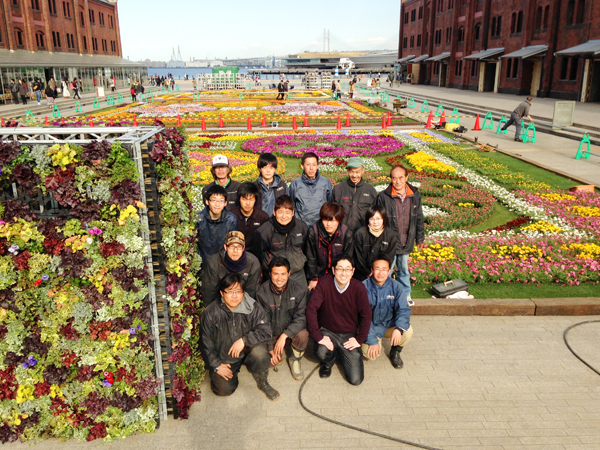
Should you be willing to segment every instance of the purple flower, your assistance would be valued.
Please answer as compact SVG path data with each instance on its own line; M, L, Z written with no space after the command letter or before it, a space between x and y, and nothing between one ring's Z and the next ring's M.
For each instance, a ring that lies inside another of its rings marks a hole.
M136 334L136 328L133 327L129 329L129 333L132 335Z
M22 363L22 367L25 369L26 369L30 366L29 365L27 362L23 362L25 363Z
M112 383L111 383L107 380L106 379L102 381L103 385L106 387L111 387L112 385Z
M18 245L14 244L7 250L14 255L15 255L19 252L17 251L21 248Z
M142 326L141 328L141 325L137 325L136 328L138 331L141 330Z
M44 281L48 281L50 277L48 276L50 275L44 274L43 274L41 278Z

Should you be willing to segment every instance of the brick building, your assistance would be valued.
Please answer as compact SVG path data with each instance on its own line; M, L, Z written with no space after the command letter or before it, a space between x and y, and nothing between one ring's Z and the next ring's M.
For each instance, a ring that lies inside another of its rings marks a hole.
M47 80L51 77L57 79L78 77L83 79L84 90L90 91L94 89L94 78L99 86L105 85L111 77L115 76L118 85L125 86L127 77L137 77L147 72L136 64L122 58L122 52L117 4L117 0L0 0L0 69L2 76L0 84L0 95L4 94L4 90L11 78L22 78L30 84L37 77Z
M405 0L401 5L400 32L398 62L404 77L412 73L412 82L462 89L596 102L600 100L600 8L600 1L586 0L467 0Z

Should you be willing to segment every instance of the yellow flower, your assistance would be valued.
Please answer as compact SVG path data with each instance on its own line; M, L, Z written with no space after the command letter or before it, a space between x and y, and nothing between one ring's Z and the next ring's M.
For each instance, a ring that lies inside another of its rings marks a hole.
M576 214L582 217L600 217L600 208L596 207L578 206L574 206L570 208L567 208L572 211Z
M564 230L547 221L538 221L538 222L522 227L522 229L528 231L532 231L544 233L560 233Z
M451 173L456 172L455 168L441 162L427 154L423 152L419 152L411 154L404 156L414 168L419 172L425 170L440 172L445 173Z

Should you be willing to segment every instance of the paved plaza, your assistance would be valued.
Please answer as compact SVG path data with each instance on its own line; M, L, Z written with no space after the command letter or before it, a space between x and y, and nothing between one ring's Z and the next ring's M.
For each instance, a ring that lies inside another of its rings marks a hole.
M495 317L475 316L413 316L414 337L403 353L405 368L394 370L387 359L366 363L366 380L357 388L345 382L336 368L329 379L321 380L316 373L308 382L304 392L305 404L316 412L359 427L447 450L600 450L600 377L575 358L563 343L563 329L582 320L599 320L599 316L572 317L548 316ZM208 380L202 384L202 401L192 406L189 421L167 420L155 434L131 437L110 446L97 441L89 443L46 441L35 445L35 449L86 449L99 448L132 450L167 449L277 449L290 450L302 448L343 449L415 448L333 425L310 415L301 408L297 398L300 382L294 380L284 364L277 373L270 371L269 380L282 393L279 400L271 402L258 390L247 369L242 369L239 390L228 398L219 398L212 394ZM578 353L596 368L600 368L600 322L575 328L570 333L570 343ZM311 355L304 365L306 373L317 363ZM14 443L6 448L26 448L31 444Z

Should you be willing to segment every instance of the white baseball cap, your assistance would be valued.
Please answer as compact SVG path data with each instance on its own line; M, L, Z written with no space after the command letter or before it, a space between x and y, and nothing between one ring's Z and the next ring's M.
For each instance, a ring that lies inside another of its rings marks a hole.
M221 166L229 166L228 159L226 156L222 155L217 155L213 158L212 163L213 168L214 167Z

